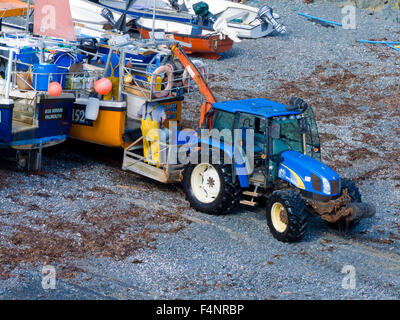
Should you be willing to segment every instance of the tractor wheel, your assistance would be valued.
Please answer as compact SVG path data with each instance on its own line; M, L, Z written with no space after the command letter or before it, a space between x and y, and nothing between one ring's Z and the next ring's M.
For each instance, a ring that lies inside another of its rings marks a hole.
M304 235L307 225L307 215L304 203L301 197L293 190L280 190L278 191L274 191L267 201L267 221L271 234L278 240L284 242L294 242L300 240Z
M351 202L362 202L361 195L359 191L359 189L353 181L347 179L343 179L341 180L342 190L346 188L351 199Z
M362 202L361 193L360 195L359 189L353 181L347 179L343 179L341 180L342 190L346 188L351 199L351 202ZM361 220L356 219L347 223L345 222L347 221L340 220L334 223L328 223L330 227L340 231L341 230L345 230L350 229L356 226L360 221Z
M200 163L198 164L188 164L185 168L183 174L183 186L186 197L192 207L201 212L214 215L220 215L228 213L234 210L237 205L239 204L241 191L240 186L236 179L233 182L232 175L232 167L229 165L224 165L205 163Z

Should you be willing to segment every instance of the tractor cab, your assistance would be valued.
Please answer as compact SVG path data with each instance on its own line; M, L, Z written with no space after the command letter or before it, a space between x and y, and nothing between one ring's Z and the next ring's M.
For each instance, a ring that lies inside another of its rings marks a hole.
M320 143L317 126L312 108L299 105L299 103L293 100L289 106L284 105L265 99L245 99L247 100L230 101L213 104L213 109L210 113L212 128L215 134L227 128L232 128L232 137L235 135L234 130L238 131L242 141L241 143L244 153L254 161L254 170L252 176L265 186L270 183L275 181L277 176L277 165L284 151L294 151L308 156L321 162ZM263 177L268 177L265 181L261 178Z

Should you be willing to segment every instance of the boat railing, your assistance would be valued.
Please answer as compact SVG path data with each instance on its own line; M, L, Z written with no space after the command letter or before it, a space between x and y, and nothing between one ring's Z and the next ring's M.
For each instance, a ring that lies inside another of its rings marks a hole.
M138 96L144 98L148 101L155 101L162 100L166 98L179 97L199 91L187 69L177 67L170 64L166 64L158 67L154 65L136 63L131 67L124 66L123 71L123 83L121 86L123 94ZM201 69L201 72L204 78L207 78L207 74L204 64Z
M42 73L27 71L12 71L12 80L11 84L13 90L44 92L48 91L49 83L58 82L62 87L63 91L70 92L83 91L90 92L94 92L94 82L103 76L103 70L87 70L75 72L71 72L66 70L66 72L48 73Z

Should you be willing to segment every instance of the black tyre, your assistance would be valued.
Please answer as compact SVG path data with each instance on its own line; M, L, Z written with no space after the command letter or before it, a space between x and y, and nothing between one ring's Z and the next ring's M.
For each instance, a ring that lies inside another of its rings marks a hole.
M351 202L362 202L362 198L359 189L353 181L347 179L343 179L341 180L342 190L347 189L348 194L351 198ZM340 220L334 223L328 223L330 227L340 231L343 230L347 230L352 228L356 226L360 221L359 219L356 219L349 222L343 221L345 220Z
M241 191L240 186L236 179L232 180L232 169L231 165L227 165L204 163L197 164L188 164L185 168L183 174L183 186L186 197L192 207L201 212L214 215L220 215L228 213L234 210L240 202L240 197Z
M307 225L307 218L308 216L306 212L304 203L301 197L293 190L280 190L278 191L274 191L267 201L267 212L266 216L268 225L271 233L278 240L284 242L294 242L299 240L304 236Z
M351 199L351 202L362 202L361 193L360 195L359 189L353 181L347 179L343 179L341 180L342 190L346 188Z

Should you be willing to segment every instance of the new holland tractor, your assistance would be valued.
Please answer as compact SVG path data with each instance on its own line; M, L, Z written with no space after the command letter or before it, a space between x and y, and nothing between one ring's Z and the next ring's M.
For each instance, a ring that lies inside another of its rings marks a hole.
M265 198L267 223L273 236L280 241L289 242L297 241L305 234L308 213L315 213L332 225L346 227L353 226L363 218L371 217L376 213L373 205L361 202L361 195L355 184L349 180L342 178L333 170L321 162L320 143L316 122L312 108L299 98L292 98L288 106L265 99L249 99L213 103L204 114L203 128L210 130L210 138L205 139L199 134L194 158L186 166L183 173L183 183L186 196L192 207L199 211L215 215L224 214L233 210L238 204L255 205L254 199ZM253 166L250 166L246 150L250 146ZM210 156L205 156L201 149L206 149ZM228 136L234 137L227 142L223 140ZM241 143L234 143L235 137ZM252 141L246 142L246 137Z
M175 183L182 182L186 197L192 207L201 212L216 215L226 214L234 210L240 203L253 206L257 203L266 203L266 217L269 228L273 236L280 241L289 242L297 241L304 235L309 214L316 214L335 227L346 228L353 226L363 218L371 217L376 213L373 205L361 202L361 195L355 184L349 180L342 178L333 170L321 162L320 140L314 115L312 108L299 98L293 98L288 106L265 99L251 99L217 102L201 73L185 54L177 43L169 48L189 74L206 100L201 107L199 131L171 130L169 142L162 143L144 135L125 149L123 169L166 183ZM168 153L167 160L156 164L142 155L138 144L141 139L157 143L157 150L163 149Z

